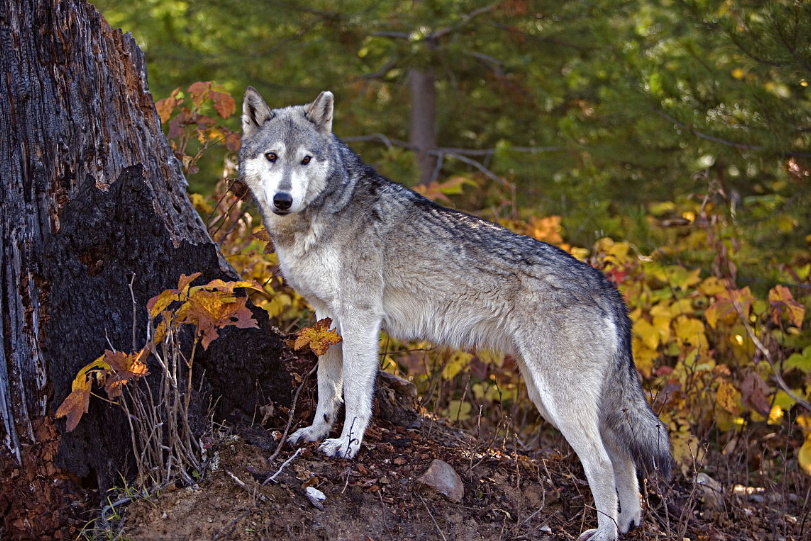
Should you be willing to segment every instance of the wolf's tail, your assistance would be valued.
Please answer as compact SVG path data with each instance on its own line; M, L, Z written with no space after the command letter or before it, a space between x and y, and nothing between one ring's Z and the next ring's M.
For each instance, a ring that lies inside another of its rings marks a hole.
M670 480L673 461L667 429L652 410L645 398L633 360L631 342L631 324L624 310L624 306L620 306L622 313L617 314L616 321L618 336L618 347L610 370L603 384L600 406L600 428L604 442L615 452L625 454L633 460L637 467L650 475L657 473L665 481Z

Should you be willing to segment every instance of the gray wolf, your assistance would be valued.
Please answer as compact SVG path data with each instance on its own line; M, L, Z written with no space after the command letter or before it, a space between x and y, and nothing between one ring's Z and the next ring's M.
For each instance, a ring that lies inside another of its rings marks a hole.
M632 358L631 325L621 295L602 273L555 247L512 232L477 217L440 206L378 174L332 134L334 95L325 91L307 105L271 109L256 90L248 86L244 97L239 171L257 203L276 248L283 278L310 302L318 318L330 317L344 340L318 359L318 403L313 424L292 434L288 442L318 441L328 436L343 397L346 418L340 437L324 440L319 449L329 456L354 457L360 448L370 418L381 328L400 339L423 339L457 348L489 348L516 356L530 396L540 413L562 433L582 462L598 512L598 527L581 535L594 541L612 540L642 522L636 467L669 477L672 460L667 432L646 402Z

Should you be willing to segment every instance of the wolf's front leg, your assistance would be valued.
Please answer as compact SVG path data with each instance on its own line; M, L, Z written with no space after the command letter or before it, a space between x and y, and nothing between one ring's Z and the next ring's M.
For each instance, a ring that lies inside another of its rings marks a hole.
M342 317L343 385L345 409L345 420L340 438L324 440L319 449L327 455L344 458L353 458L360 448L365 431L371 419L374 384L378 367L378 350L380 319L369 316L365 317L356 315L348 320Z
M339 343L330 347L325 354L319 357L317 374L318 382L318 402L314 420L312 425L298 430L288 437L288 443L295 445L302 441L319 441L327 436L333 424L341 402L342 376L342 344Z

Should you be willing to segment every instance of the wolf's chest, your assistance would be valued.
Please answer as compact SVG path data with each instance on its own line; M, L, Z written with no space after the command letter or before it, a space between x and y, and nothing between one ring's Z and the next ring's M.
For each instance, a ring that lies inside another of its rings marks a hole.
M337 278L342 261L340 253L336 250L325 247L308 250L287 250L278 246L277 250L281 272L287 282L300 294L310 302L319 301L330 306L338 293L338 282Z

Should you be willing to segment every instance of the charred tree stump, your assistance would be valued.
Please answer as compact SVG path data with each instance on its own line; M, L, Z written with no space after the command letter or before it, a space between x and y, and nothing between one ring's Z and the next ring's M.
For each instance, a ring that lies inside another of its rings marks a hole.
M187 198L183 173L165 138L148 86L144 58L131 35L110 28L94 7L83 0L1 0L0 5L0 202L0 317L0 440L0 509L3 515L0 536L60 539L59 525L71 512L63 497L80 483L105 490L117 482L117 472L125 468L130 438L118 408L95 400L75 431L58 437L65 421L53 422L54 411L69 392L77 371L111 345L127 352L133 347L133 305L129 288L131 279L137 308L135 334L140 348L145 340L146 300L168 287L174 287L181 273L203 272L201 279L237 279ZM284 345L261 310L254 310L261 330L228 330L200 357L212 395L221 396L218 417L251 415L259 397L285 405L290 401L290 377L279 360Z

